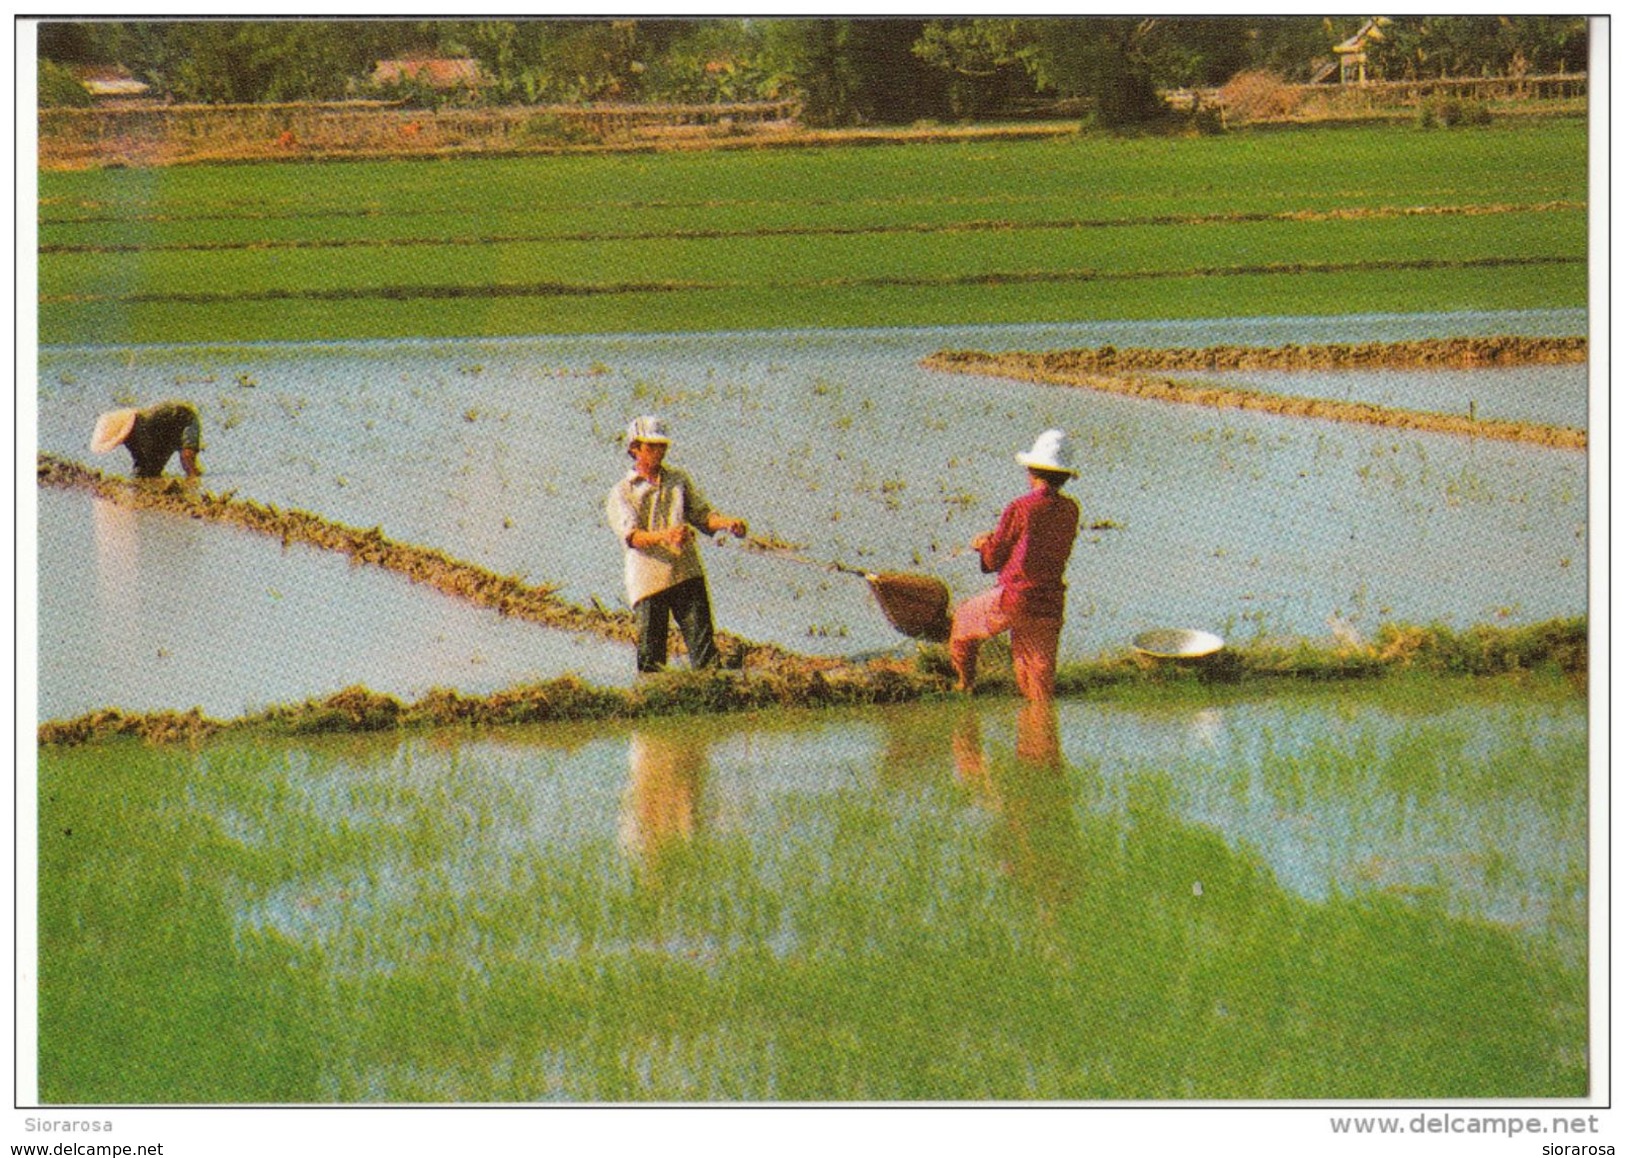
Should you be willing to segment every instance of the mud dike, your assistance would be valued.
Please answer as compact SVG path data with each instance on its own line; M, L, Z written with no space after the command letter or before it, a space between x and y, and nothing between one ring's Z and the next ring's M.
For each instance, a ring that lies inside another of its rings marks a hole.
M1522 442L1557 449L1586 451L1589 438L1584 430L1534 423L1265 393L1150 376L1158 372L1200 373L1239 370L1293 371L1359 369L1467 369L1538 364L1585 363L1588 346L1584 338L1503 337L1341 345L1261 347L1222 346L1170 349L1121 349L1106 347L1038 353L1019 352L941 351L921 363L930 369L1076 387L1159 401L1498 440Z
M946 686L943 673L924 671L911 661L884 659L856 662L836 657L803 655L718 632L723 670L671 673L641 682L631 690L597 688L572 675L477 697L437 688L410 705L363 687L229 721L210 719L197 712L128 713L112 708L39 726L39 743L73 744L131 735L157 743L196 741L227 729L266 728L282 733L355 732L406 726L494 725L811 705L865 704L919 699ZM129 508L221 523L348 556L354 563L381 567L450 595L538 625L632 643L636 628L630 612L576 606L557 598L555 586L527 584L432 549L391 540L378 529L357 529L307 512L236 498L234 491L215 495L181 479L129 480L42 452L37 457L38 485L80 491ZM674 651L681 652L681 639L673 632Z
M178 479L129 480L107 475L72 461L41 452L37 462L38 485L83 491L125 507L229 524L280 539L283 546L298 543L344 554L354 563L380 567L464 600L496 609L502 614L560 629L628 641L636 639L631 613L575 606L557 598L554 585L530 585L513 576L503 576L436 550L389 539L377 528L362 530L300 510L288 510L236 497L234 491L215 494Z
M379 528L359 529L300 510L291 510L236 497L235 491L214 494L181 479L127 480L44 452L36 456L39 486L78 490L125 507L227 524L279 539L284 547L297 543L346 555L354 564L378 566L443 593L541 626L631 643L637 638L631 612L575 605L558 598L556 585L532 585L427 547L391 540ZM720 632L716 640L726 668L816 664L820 661ZM673 632L673 650L682 653L681 638Z

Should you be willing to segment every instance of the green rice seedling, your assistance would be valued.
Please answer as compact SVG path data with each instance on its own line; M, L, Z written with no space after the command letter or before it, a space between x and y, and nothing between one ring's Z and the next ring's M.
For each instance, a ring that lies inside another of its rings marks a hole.
M845 713L760 712L743 725L672 719L654 729L552 724L491 734L206 743L168 750L125 741L40 750L41 1076L44 1100L539 1101L1431 1098L1576 1096L1585 1090L1585 705L1561 679L1413 677L1347 689L1262 698L1226 684L1150 688L1110 708L1062 706L1056 746L984 702ZM1177 727L1195 709L1218 728L1204 744L1105 743L1109 736ZM1343 866L1322 878L1283 869L1273 845L1292 833ZM119 1042L118 1065L94 1046Z
M1363 128L1140 143L1099 140L1068 153L1051 142L667 155L630 165L625 157L479 159L409 167L362 162L316 166L267 164L41 174L41 334L43 341L163 341L693 330L1455 309L1584 304L1586 126L1578 119L1457 134L1441 149L1436 136ZM475 164L487 199L470 202L463 190ZM62 208L84 201L108 207L94 217ZM1369 177L1354 188L1342 178L1363 165Z

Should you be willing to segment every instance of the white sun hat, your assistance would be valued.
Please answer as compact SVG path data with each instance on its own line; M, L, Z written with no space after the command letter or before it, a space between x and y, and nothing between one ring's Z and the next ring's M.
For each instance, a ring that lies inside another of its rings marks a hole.
M1057 428L1043 431L1036 439L1031 450L1015 455L1015 462L1030 469L1065 473L1075 477L1080 473L1073 467L1071 448L1065 432Z
M93 433L90 446L93 453L102 454L110 452L123 443L132 431L138 410L126 408L105 413L98 417Z
M627 428L627 445L635 442L669 444L671 440L666 425L662 419L649 415L634 418Z

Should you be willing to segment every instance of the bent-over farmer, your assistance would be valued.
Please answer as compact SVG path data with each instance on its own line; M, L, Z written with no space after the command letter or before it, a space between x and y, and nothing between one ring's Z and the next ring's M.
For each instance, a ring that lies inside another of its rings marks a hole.
M127 408L108 412L98 418L91 441L93 453L106 454L121 444L130 452L135 478L155 478L161 476L171 458L178 452L185 477L195 478L204 473L196 457L202 448L200 418L195 407L188 402L164 401L142 409Z
M748 531L745 521L714 511L688 473L663 464L671 440L664 421L651 415L633 419L627 430L627 452L634 464L626 476L611 490L607 502L608 523L624 546L626 589L637 625L637 668L640 673L660 671L667 661L669 622L675 616L694 669L713 667L719 662L707 584L696 541L695 529L710 534L725 530L742 539Z
M1020 692L1030 700L1047 700L1053 696L1066 588L1063 577L1081 519L1078 504L1060 491L1076 474L1065 432L1052 429L1039 434L1031 450L1014 456L1017 463L1027 468L1029 490L1006 507L994 531L977 537L970 545L980 554L982 571L999 574L996 587L963 603L955 610L949 643L950 656L961 692L974 690L979 647L988 639L1008 630L1015 678Z

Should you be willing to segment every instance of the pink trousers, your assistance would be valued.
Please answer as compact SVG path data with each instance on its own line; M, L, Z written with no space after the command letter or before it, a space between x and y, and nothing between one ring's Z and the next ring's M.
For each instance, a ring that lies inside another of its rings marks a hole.
M968 688L974 686L978 653L984 641L1009 630L1014 674L1018 689L1028 700L1045 700L1053 698L1058 650L1062 624L1061 618L1041 618L1005 610L999 606L1002 589L994 588L961 604L954 613L949 645L951 661L961 684Z

